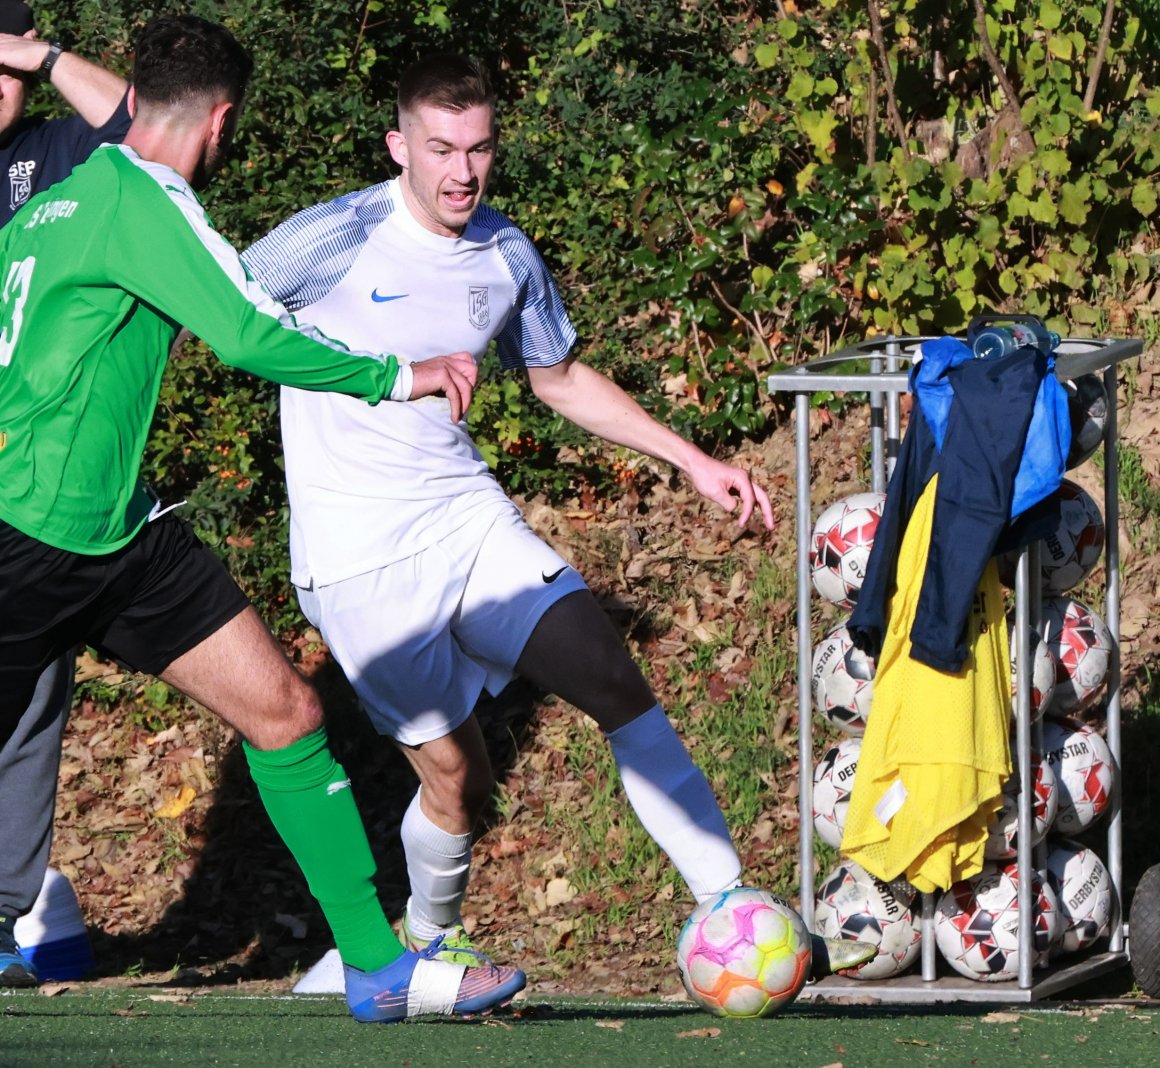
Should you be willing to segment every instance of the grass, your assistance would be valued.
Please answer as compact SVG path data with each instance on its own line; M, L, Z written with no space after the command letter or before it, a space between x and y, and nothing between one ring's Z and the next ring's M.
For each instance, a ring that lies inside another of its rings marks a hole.
M1136 547L1146 554L1153 554L1160 545L1160 489L1154 483L1146 471L1140 452L1132 445L1121 443L1118 451L1119 486L1120 498L1126 509L1127 529Z
M686 1003L529 997L507 1012L476 1021L435 1020L379 1027L354 1024L340 998L195 994L172 988L115 991L78 989L50 998L27 992L0 996L0 1066L7 1068L155 1068L189 1066L308 1068L331 1063L347 1068L403 1066L424 1068L463 1063L479 1067L530 1065L702 1068L706 1064L773 1064L809 1068L844 1064L863 1068L985 1064L997 1068L1027 1064L1144 1066L1154 1063L1158 1017L1155 1009L1129 1005L1119 1008L950 1006L874 1008L796 1003L769 1020L722 1020L707 1016Z

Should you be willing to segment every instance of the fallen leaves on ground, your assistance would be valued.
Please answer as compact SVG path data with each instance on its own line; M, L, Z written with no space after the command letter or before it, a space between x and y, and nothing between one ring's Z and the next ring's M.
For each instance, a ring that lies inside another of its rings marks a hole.
M721 1033L720 1027L704 1027L686 1031L678 1032L676 1037L681 1039L688 1038L717 1038Z
M91 932L100 982L131 983L149 975L183 987L243 982L283 989L331 946L326 924L265 815L233 733L203 711L152 710L142 698L145 682L84 654L78 661L79 677L121 689L122 701L81 700L65 732L52 863L73 882ZM780 645L792 664L796 641L792 593L753 610L754 577L763 561L772 561L792 588L795 560L793 425L789 421L736 457L770 491L778 523L770 533L753 524L745 531L676 477L668 481L658 465L641 465L633 492L619 499L574 501L556 508L539 498L518 501L531 525L583 573L667 708L701 685L708 697L691 715L696 732L710 732L714 703L747 685L757 656ZM465 922L483 949L524 968L536 993L598 993L684 1000L669 939L692 907L687 892L661 858L654 860L655 889L618 924L593 927L587 918L624 904L617 886L583 887L577 872L601 872L606 856L585 854L545 812L567 806L582 814L595 801L594 783L569 763L570 746L592 727L567 706L517 685L479 709L490 754L502 782L503 817L494 812L476 844ZM376 855L380 895L393 916L408 897L397 827L416 786L409 764L365 725L349 687L309 628L290 640L290 653L321 694L337 755L349 774ZM746 827L735 827L739 852L756 881L797 877L797 690L790 677L769 708L767 745L784 744L785 759L761 783L764 811ZM1160 658L1160 622L1149 609L1160 586L1160 557L1126 554L1123 702L1138 700ZM823 421L812 411L812 496L815 508L863 488L868 412L855 406L846 417ZM1126 431L1150 469L1160 469L1160 397L1137 397ZM830 607L818 605L825 626L838 618ZM718 1028L700 1028L684 1037L715 1037ZM707 642L714 655L697 660Z

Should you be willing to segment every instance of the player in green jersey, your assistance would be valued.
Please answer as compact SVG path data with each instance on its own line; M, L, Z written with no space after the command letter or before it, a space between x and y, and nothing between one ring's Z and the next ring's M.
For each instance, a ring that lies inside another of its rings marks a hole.
M341 392L375 403L444 393L456 421L470 400L476 366L466 353L411 364L349 349L296 322L251 280L227 242L213 230L194 191L219 166L234 133L252 60L224 28L192 16L154 19L139 38L129 100L134 119L122 146L103 146L69 178L30 200L0 235L0 659L0 745L27 702L40 671L69 647L84 642L176 686L237 729L266 810L301 867L335 935L346 969L347 1002L358 1020L388 1021L428 1012L473 1014L507 1002L524 984L523 974L480 957L469 966L436 960L436 950L406 953L391 931L372 884L374 864L347 780L328 747L318 698L290 664L222 566L172 513L162 515L138 478L142 453L169 348L183 325L204 339L223 361L288 385Z

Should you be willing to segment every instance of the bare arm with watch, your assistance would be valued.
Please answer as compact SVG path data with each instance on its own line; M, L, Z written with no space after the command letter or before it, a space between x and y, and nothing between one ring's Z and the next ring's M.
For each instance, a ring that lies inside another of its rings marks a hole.
M103 125L113 114L128 88L124 79L92 62L65 50L61 43L37 39L33 30L24 35L0 34L0 69L7 73L30 74L42 81L50 81L68 103L86 122L95 127Z

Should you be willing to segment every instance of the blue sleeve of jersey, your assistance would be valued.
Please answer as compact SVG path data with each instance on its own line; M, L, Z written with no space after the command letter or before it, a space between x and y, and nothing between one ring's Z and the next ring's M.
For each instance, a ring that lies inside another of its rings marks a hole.
M374 228L388 216L393 207L382 183L306 209L293 216L243 252L241 258L247 269L269 294L293 312L321 299L345 276Z
M132 120L128 108L128 93L126 93L109 119L101 126L94 129L95 139L91 150L103 143L121 143L127 133Z
M477 220L496 229L497 248L512 276L516 289L516 307L496 339L501 365L506 368L555 365L566 358L576 340L576 332L568 317L562 300L550 273L532 242L521 230L498 213L486 208L477 212Z
M42 133L44 143L41 181L37 190L44 188L68 176L76 165L86 160L99 145L106 142L121 143L131 122L128 111L126 95L106 123L99 127L91 127L82 117L74 116L46 123Z

